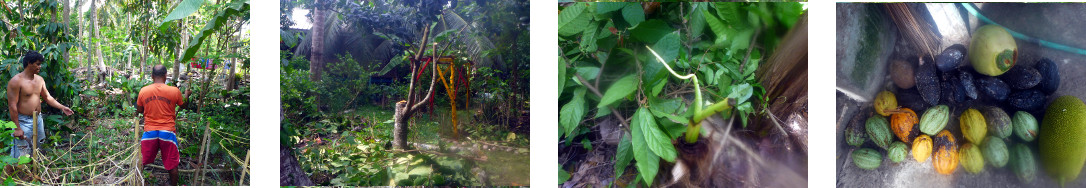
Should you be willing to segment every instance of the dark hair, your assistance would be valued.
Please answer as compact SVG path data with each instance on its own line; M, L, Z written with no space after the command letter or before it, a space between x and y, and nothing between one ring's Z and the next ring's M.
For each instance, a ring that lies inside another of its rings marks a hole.
M165 66L159 65L155 66L154 65L152 72L152 77L160 77L158 76L165 77L166 75L166 71L167 73Z
M44 56L35 51L32 50L27 52L24 56L22 60L23 66L23 68L26 68L30 64L35 62L44 61Z

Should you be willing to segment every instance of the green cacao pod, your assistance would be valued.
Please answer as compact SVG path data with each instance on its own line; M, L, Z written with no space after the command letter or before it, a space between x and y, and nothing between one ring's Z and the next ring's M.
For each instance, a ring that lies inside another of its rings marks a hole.
M959 151L959 155L961 159L960 162L963 168L968 172L975 174L979 173L983 171L984 165L984 158L979 148L972 143L966 143L962 145Z
M1027 142L1031 142L1036 138L1038 131L1038 124L1036 119L1030 114L1026 112L1020 111L1017 111L1012 119L1015 134L1021 139Z
M904 160L908 154L908 150L906 144L902 142L898 141L894 141L890 146L887 156L892 162L896 163L900 162Z
M962 112L959 123L962 133L966 140L973 143L981 143L985 137L987 132L987 127L985 119L979 111L975 109L970 108Z
M989 127L989 131L992 135L1002 139L1010 136L1013 131L1013 127L1011 119L1006 112L997 107L992 106L983 108L983 116L986 121L987 126Z
M877 115L873 115L867 119L866 124L866 132L869 137L875 144L881 148L886 149L890 144L892 140L892 136L889 127L889 122L884 117Z
M870 110L862 110L853 117L847 127L845 131L845 136L848 144L852 146L857 147L861 146L866 140L865 129L865 117L872 115Z
M866 148L863 148L852 151L852 157L853 161L856 166L862 169L871 170L878 168L881 164L882 160L882 155L874 149Z
M1024 144L1017 144L1012 146L1013 156L1013 160L1011 163L1011 168L1019 178L1023 181L1027 183L1031 182L1035 178L1036 170L1036 163L1034 159L1033 155L1029 147Z
M1016 64L1018 53L1017 46L1013 37L1003 27L996 25L985 25L976 30L970 42L968 53L969 58L974 69L979 73L990 76L999 76L1007 71Z
M1002 139L994 136L989 136L983 145L983 153L985 160L994 167L1000 168L1006 165L1009 160L1010 156L1009 152L1005 143Z
M928 109L924 113L919 124L921 132L925 134L933 136L945 128L946 124L948 123L950 111L948 106L944 105L938 105Z

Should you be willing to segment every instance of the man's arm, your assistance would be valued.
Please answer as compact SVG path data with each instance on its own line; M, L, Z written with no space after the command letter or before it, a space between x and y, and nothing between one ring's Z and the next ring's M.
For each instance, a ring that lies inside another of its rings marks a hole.
M61 104L55 100L48 91L46 86L44 80L41 80L42 88L41 86L41 91L40 95L44 98L46 103L51 106L55 108L61 109L65 115L72 115L74 112L69 108Z
M18 107L17 107L19 99L20 88L13 84L17 79L13 77L9 82L7 86L7 95L9 114L11 121L17 123L18 121ZM19 137L23 137L22 129L16 127L15 129L14 136Z

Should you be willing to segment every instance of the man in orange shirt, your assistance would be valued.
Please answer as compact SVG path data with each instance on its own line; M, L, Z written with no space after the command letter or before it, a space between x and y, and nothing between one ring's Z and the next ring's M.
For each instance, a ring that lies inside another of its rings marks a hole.
M141 143L142 165L150 164L157 158L157 154L161 151L162 157L163 165L170 175L169 182L172 185L178 185L179 174L177 167L179 160L178 138L175 132L176 108L184 103L182 95L179 89L165 84L166 79L166 68L162 65L158 65L153 68L152 73L153 84L143 87L138 94L137 104L137 112L144 114L144 132L141 139Z

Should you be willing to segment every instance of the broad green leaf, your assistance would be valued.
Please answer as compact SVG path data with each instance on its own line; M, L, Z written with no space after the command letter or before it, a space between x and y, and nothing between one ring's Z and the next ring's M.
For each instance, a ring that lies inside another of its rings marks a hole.
M612 114L612 113L610 108L597 108L597 112L594 118L598 118L606 116Z
M31 158L28 155L24 155L20 157L18 163L20 165L27 164L31 162Z
M730 98L735 99L737 104L739 104L745 102L751 97L753 93L753 89L749 83L741 83L743 84L735 85L731 86L730 93L729 92L728 98Z
M639 109L634 116L631 122L631 126L639 127L644 137L643 138L651 151L664 160L670 162L674 162L677 153L668 136L661 131L657 125L655 119L647 108L639 108Z
M702 10L703 15L706 23L709 27L716 37L716 41L721 42L727 38L728 26L721 20L715 15L711 13L707 10Z
M566 73L568 68L567 67L567 63L564 58L559 58L558 73L559 71L558 89L558 93L560 96L563 92L565 87L565 83L567 82L569 78L567 78Z
M679 55L679 49L681 48L679 32L675 31L665 35L658 41L653 45L653 50L656 51L665 62L663 63L673 63Z
M645 19L644 13L643 9L639 3L628 3L622 10L623 17L630 26L635 26L644 21Z
M754 31L752 30L743 30L745 31L741 31L729 40L731 41L731 45L729 49L734 51L739 50L743 50L747 49L751 41L752 36Z
M659 169L659 157L650 150L640 126L631 126L632 132L631 136L632 148L636 162L636 166L640 175L646 184L651 185L653 180Z
M597 9L596 13L598 14L602 14L609 13L609 12L621 9L627 6L627 3L619 2L599 2L595 4Z
M192 58L200 49L203 43L207 37L219 31L224 25L226 21L236 16L247 16L249 8L248 0L234 0L227 8L218 12L212 19L207 22L197 35L194 35L188 46L184 51L183 56L179 59L184 59L186 60Z
M606 91L597 106L597 108L602 108L624 98L632 93L637 89L639 84L637 75L632 74L624 77L613 83L610 88Z
M659 95L665 85L666 85L667 81L666 79L660 79L657 83L653 84L653 85L650 91L651 96L653 96L654 97Z
M567 7L559 13L558 20L558 31L559 35L564 36L569 36L581 33L588 24L590 17L585 15L584 13L586 9L587 3L576 3L568 7Z
M165 29L165 26L172 21L186 17L187 17L198 11L204 2L203 0L183 0L169 13L159 25L159 29L161 30Z
M585 114L584 103L583 97L586 89L581 87L574 90L573 98L570 102L563 106L560 112L560 124L565 131L565 135L568 137L573 137L572 133L576 128L579 124Z
M575 67L575 72L578 76L579 75L588 81L591 81L597 78L600 73L600 69L598 67L592 66L578 66L580 67Z
M633 158L633 153L631 150L631 136L629 133L625 133L622 137L616 152L614 169L616 178L624 174L626 168Z
M586 53L591 53L597 51L597 46L596 33L598 30L598 24L593 22L589 22L583 32L583 35L581 35L580 48Z
M701 36L704 29L706 25L706 20L704 14L701 13L706 9L707 3L690 3L692 8L691 10L692 14L689 14L690 18L689 24L691 35L695 37Z
M651 43L659 41L663 36L676 30L663 21L656 19L651 19L653 20L648 20L630 30L630 34L633 38L647 43Z

